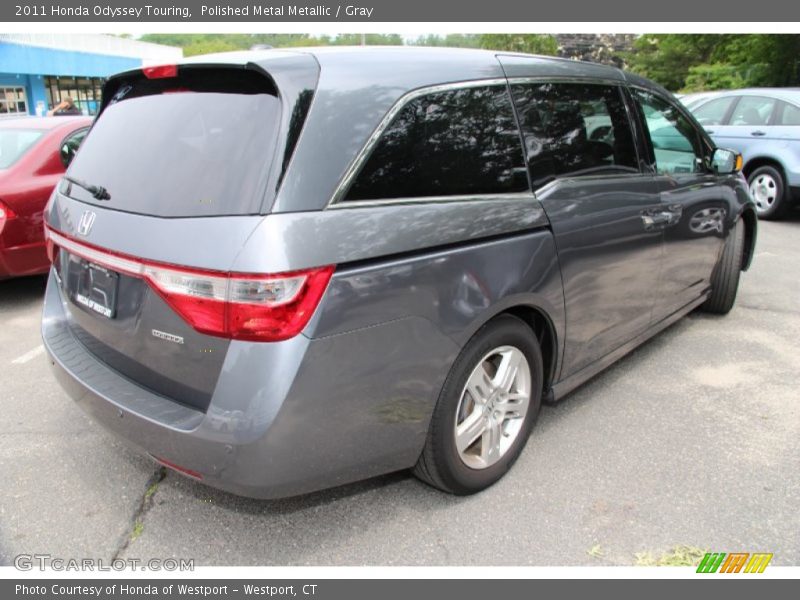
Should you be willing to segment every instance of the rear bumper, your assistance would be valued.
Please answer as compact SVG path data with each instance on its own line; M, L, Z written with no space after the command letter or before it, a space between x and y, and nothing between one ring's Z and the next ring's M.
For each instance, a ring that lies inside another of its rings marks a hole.
M0 235L0 278L16 277L43 274L47 273L50 265L44 242L28 244L18 246L6 247Z
M458 349L432 332L428 322L408 319L315 340L301 335L285 342L267 344L232 342L207 413L186 407L131 382L94 357L71 333L64 299L52 272L47 287L42 325L43 340L54 373L66 392L95 420L142 452L200 474L203 483L241 495L260 498L286 497L338 485L413 466L422 449L432 409L446 371L446 362ZM390 339L397 351L397 340L406 338L417 351L404 357L395 351L390 365L382 351ZM428 343L428 352L419 352L419 342Z
M49 265L43 232L41 214L34 218L17 216L13 218L0 220L0 278L21 276L47 273Z

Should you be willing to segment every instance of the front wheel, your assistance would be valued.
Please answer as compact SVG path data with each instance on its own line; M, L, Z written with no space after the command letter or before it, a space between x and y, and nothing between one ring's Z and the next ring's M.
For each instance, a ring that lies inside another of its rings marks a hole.
M711 282L711 294L701 307L703 311L719 314L726 314L732 309L736 298L744 254L744 220L739 219L726 239L721 258L712 275Z
M541 407L543 372L541 351L534 335L524 322L510 315L502 315L489 322L469 341L455 362L446 380L433 414L424 450L414 470L415 475L431 485L449 493L464 495L475 493L492 485L508 471L522 451Z

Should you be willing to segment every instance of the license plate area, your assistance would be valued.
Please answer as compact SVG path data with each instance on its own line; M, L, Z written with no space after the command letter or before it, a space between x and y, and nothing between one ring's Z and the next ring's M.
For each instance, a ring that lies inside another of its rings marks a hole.
M68 261L66 284L68 295L75 304L90 312L109 319L115 319L117 310L117 296L119 285L119 274L102 266L90 262L82 258L70 255Z

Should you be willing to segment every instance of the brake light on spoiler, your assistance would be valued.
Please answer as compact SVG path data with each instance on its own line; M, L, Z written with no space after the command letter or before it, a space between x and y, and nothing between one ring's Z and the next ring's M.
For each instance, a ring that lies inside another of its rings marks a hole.
M144 67L143 66L142 71L146 78L151 79L173 78L177 77L178 69L177 64L168 64L166 65L160 65Z
M154 262L107 250L72 239L48 227L46 231L49 245L62 248L70 253L115 271L144 280L178 314L197 331L211 335L233 339L256 341L280 341L296 336L305 328L324 294L335 267L331 265L310 269L273 274L231 273L198 269Z

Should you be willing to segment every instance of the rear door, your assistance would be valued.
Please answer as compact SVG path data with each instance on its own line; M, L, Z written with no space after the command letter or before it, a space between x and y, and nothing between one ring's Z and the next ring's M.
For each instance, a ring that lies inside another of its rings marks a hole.
M550 220L558 249L566 306L566 338L561 378L569 376L645 331L650 323L662 258L662 230L647 226L647 216L660 208L660 198L653 188L652 178L641 171L636 142L623 92L619 85L595 82L511 81L511 89L523 134L529 170L535 192Z
M774 129L775 127L775 137L785 140L796 142L800 141L800 107L783 101L779 101L778 111L776 115Z
M651 90L635 88L631 90L641 122L646 144L646 158L661 200L660 207L651 218L651 225L664 233L664 258L654 311L654 319L658 320L671 314L697 299L709 288L710 278L722 244L728 204L717 176L709 172L706 165L711 149L695 124L677 103Z

